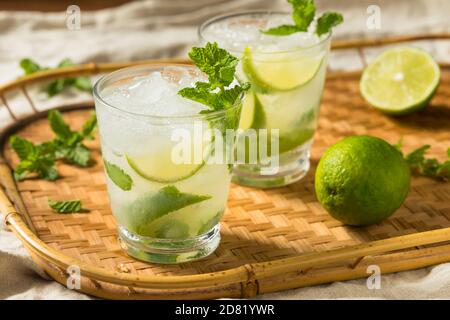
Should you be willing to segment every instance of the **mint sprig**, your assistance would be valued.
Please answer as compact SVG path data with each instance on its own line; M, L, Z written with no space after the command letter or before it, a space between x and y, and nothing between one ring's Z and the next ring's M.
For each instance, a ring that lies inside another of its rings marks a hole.
M265 30L261 30L262 33L275 36L284 36L299 32L306 32L314 20L316 13L316 8L313 0L288 0L292 7L292 17L294 24L290 25L283 25ZM319 36L326 34L335 26L336 26L343 22L343 17L340 13L332 12L325 12L318 18L315 33Z
M210 108L201 112L208 113L221 110L228 109L235 105L243 92L249 89L250 83L237 84L231 88L226 88L233 82L238 62L238 59L225 50L218 47L217 43L207 43L204 48L199 47L195 47L190 50L189 56L196 66L208 76L208 82L196 82L195 87L190 87L181 89L178 94L185 98L198 102Z
M443 162L441 162L434 158L426 158L426 153L430 147L430 145L424 145L405 155L404 157L408 164L412 173L416 175L420 175L429 177L445 181L450 180L450 148L447 149L447 155L449 159ZM403 155L402 150L401 151L403 144L403 137L394 145Z
M35 144L28 140L15 135L11 136L10 140L10 144L21 160L14 170L14 175L16 180L23 180L33 173L37 174L38 177L47 180L54 180L58 178L58 174L56 168L56 160L60 160L83 167L89 166L91 161L90 150L82 143L86 139L92 139L92 135L97 123L95 113L87 121L80 132L71 130L63 118L60 112L55 110L51 110L48 115L48 119L55 136L53 140L47 141L40 144Z
M81 91L86 91L90 92L92 89L92 85L90 79L87 77L78 77L74 78L65 78L57 79L49 83L46 88L46 91L49 97L52 97L60 93L67 88L73 87ZM31 59L25 58L20 61L20 66L23 70L25 75L29 75L37 72L52 69L48 67L43 67ZM71 66L75 65L71 59L66 58L61 61L55 68L59 68Z

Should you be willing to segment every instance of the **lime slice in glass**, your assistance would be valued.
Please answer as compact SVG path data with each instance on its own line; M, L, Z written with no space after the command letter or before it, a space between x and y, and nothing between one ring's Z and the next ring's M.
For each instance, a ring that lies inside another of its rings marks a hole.
M241 129L250 129L248 128L256 129L265 128L266 124L266 117L264 109L256 93L254 92L249 92L246 96L243 105L242 109L240 122L239 127Z
M322 56L299 55L298 53L259 53L253 54L248 46L244 52L242 59L242 67L244 72L248 79L252 84L260 89L268 91L288 91L294 89L303 85L310 81L316 74L324 60Z
M429 54L422 50L408 47L389 49L380 55L365 69L360 82L360 87L361 93L366 100L376 108L386 113L396 115L408 114L419 110L427 106L437 89L440 79L440 70L438 65Z
M157 155L149 155L135 156L125 155L128 163L133 170L140 176L150 181L162 183L174 183L191 177L199 171L204 166L212 151L212 143L210 144L204 145L204 157L202 163L195 163L193 160L192 163L183 163L179 164L172 161L170 149L166 152L162 152Z

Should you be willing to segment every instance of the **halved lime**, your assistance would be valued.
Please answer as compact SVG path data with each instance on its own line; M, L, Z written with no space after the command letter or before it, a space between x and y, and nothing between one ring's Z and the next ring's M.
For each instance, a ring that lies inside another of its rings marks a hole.
M388 50L379 55L365 70L360 81L360 89L363 96L368 102L376 108L386 113L396 115L408 114L419 110L427 106L437 89L440 81L440 70L438 65L429 54L422 50L416 48L406 47L401 47Z
M146 179L154 182L165 183L174 183L191 177L199 171L205 164L212 150L212 144L208 144L204 150L204 157L202 163L195 163L193 160L192 163L180 163L182 164L175 163L171 157L171 151L162 152L157 155L147 155L135 156L125 155L127 161L130 166L137 174Z
M296 53L252 53L248 46L244 52L242 59L242 67L245 74L252 85L264 90L273 91L286 91L294 89L307 83L315 76L324 60L322 56L312 56L300 55Z

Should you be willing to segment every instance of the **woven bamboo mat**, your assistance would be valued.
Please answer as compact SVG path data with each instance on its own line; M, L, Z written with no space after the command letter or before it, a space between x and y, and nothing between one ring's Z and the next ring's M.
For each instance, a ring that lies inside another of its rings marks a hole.
M446 148L450 146L450 71L443 70L441 86L431 106L419 113L401 118L390 118L369 107L360 97L358 88L359 78L356 74L329 78L326 85L319 123L319 127L312 150L311 170L302 181L286 187L268 190L261 190L232 185L229 196L228 207L222 222L222 242L214 254L200 261L176 265L160 265L144 263L129 257L121 250L117 241L116 225L109 207L98 139L89 144L97 164L85 170L59 163L58 168L61 178L54 182L32 179L18 183L18 188L38 237L50 246L67 255L93 265L120 272L154 275L189 275L225 270L251 263L268 261L338 248L370 241L441 228L450 227L450 183L440 182L425 177L413 177L410 194L401 208L390 218L377 225L361 228L347 227L330 217L317 201L314 192L313 177L318 160L326 148L343 137L356 134L370 134L394 143L402 136L404 137L404 150L409 151L424 144L431 144L429 155L441 159L445 158ZM47 198L62 199L79 198L90 212L79 214L55 214L48 207ZM20 129L17 134L36 142L47 140L53 136L46 119L39 119ZM86 109L63 113L74 128L79 128L90 113ZM19 160L6 145L3 152L8 163L15 166ZM338 279L332 272L327 281Z

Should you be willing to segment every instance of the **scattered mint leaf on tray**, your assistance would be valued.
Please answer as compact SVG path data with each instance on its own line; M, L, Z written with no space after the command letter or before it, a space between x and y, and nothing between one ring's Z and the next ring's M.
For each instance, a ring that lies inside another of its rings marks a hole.
M288 0L288 2L292 7L292 17L294 24L290 25L289 24L271 28L267 30L261 30L262 33L275 36L284 36L299 32L307 32L314 20L316 13L316 8L313 0ZM315 33L319 36L326 34L334 27L343 22L343 17L340 13L332 12L325 12L318 18Z
M86 91L90 92L92 89L92 85L90 79L87 77L80 76L82 77L70 78L65 78L57 79L49 83L46 88L46 91L49 97L52 97L60 93L65 89L69 87L74 87L82 91ZM37 63L31 59L25 58L20 61L20 66L23 70L25 75L29 75L33 73L50 69L50 68L41 66ZM56 68L66 67L75 65L71 59L66 58L59 63Z
M131 190L133 183L132 178L123 170L118 166L109 162L106 160L104 160L105 169L108 176L114 184L124 191L128 191Z
M59 201L48 199L48 205L55 211L59 213L77 213L82 211L82 205L80 200Z
M71 130L59 111L51 110L48 115L48 119L51 127L56 136L53 140L47 141L40 144L37 144L15 135L11 136L9 141L12 148L17 154L21 160L14 171L14 175L17 181L27 178L30 174L35 173L40 178L48 180L54 180L58 178L55 161L60 160L83 167L89 166L91 162L90 150L83 144L83 139L93 139L92 135L97 123L95 114L94 112L84 125L80 132Z
M26 76L36 72L41 71L48 69L49 68L44 68L32 60L28 58L27 58L20 60L20 66L23 70Z
M48 180L54 180L58 178L58 175L56 169L54 156L52 153L48 153L38 145L33 144L32 142L18 136L14 135L10 137L10 144L12 148L18 155L21 161L16 167L14 171L14 178L19 181L24 179L31 173L36 173L38 177Z
M447 151L448 160L441 162L434 158L426 158L426 153L430 147L430 145L423 145L404 156L413 174L418 175L426 176L440 180L444 180L446 181L450 180L450 147ZM394 146L402 153L403 138L401 138Z

